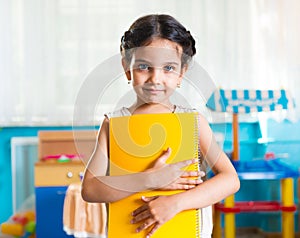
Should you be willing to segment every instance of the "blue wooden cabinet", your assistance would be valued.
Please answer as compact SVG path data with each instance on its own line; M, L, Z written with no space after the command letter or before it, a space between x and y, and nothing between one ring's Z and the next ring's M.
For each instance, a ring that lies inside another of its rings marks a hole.
M62 163L56 160L53 161L44 159L52 157L48 155L77 155L84 156L84 159L88 159L94 150L95 144L96 132L92 130L90 131L83 131L54 131L39 131L38 134L39 141L38 146L38 161L35 165L35 180L36 210L36 238L56 238L75 237L73 236L67 235L63 228L63 210L65 197L67 189L70 184L80 182L80 178L84 170L84 165L81 160L72 159L71 161Z
M36 238L57 238L74 237L72 236L68 236L63 229L63 210L65 195L69 184L80 181L80 175L84 168L83 164L80 162L75 163L71 162L62 164L56 163L37 162L35 165L35 184L36 206Z
M36 201L36 238L53 238L55 237L60 238L75 237L73 236L67 235L63 229L63 205L67 186L62 186L54 187L49 186L49 187L35 187Z

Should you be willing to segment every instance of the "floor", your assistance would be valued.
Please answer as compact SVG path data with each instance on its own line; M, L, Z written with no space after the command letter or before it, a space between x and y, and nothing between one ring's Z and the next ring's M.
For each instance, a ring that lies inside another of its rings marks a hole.
M249 233L250 234L237 235L236 238L265 238L265 236L261 234Z
M242 229L237 229L236 232L236 238L265 238L267 237L258 230L259 229L253 228L240 228Z

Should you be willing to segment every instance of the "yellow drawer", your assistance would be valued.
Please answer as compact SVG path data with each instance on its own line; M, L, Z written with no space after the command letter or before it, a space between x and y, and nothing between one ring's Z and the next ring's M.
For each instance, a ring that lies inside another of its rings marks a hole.
M70 183L80 182L80 174L83 174L84 170L84 166L82 162L77 162L61 163L63 164L55 163L39 162L35 164L35 185L36 187L43 186L62 186L72 184Z

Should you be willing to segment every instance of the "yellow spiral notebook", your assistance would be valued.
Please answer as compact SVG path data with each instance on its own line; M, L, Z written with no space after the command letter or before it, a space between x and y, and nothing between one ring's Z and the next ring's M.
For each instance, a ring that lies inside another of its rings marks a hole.
M110 175L121 175L139 172L151 167L152 163L169 147L173 149L170 158L168 158L167 163L172 163L193 158L198 158L198 136L197 113L169 113L165 114L142 114L129 116L110 118ZM140 192L118 201L109 204L108 233L108 238L142 238L146 237L147 231L143 231L138 233L135 231L139 224L130 224L132 217L131 213L140 206L144 204L141 200L141 196L169 195L176 193L183 192L182 190L170 191L163 191L156 190ZM162 226L154 233L153 238L165 238L169 237L176 238L192 238L199 237L199 229L200 219L198 210L188 210L178 214ZM193 170L198 170L198 164L194 164L184 169Z

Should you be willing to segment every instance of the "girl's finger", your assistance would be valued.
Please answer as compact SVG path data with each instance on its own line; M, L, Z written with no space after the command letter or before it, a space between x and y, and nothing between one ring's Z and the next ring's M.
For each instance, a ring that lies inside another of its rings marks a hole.
M136 229L136 232L139 232L146 229L154 224L156 222L152 219L148 219Z
M178 183L181 184L193 185L197 185L203 182L203 180L199 179L192 179L186 178L182 178L178 180Z
M132 224L138 223L147 219L151 218L152 215L151 214L148 210L146 210L140 213L135 216L134 217L131 221Z
M147 197L143 196L141 198L143 201L148 203L149 202L156 199L158 196Z
M169 146L166 151L158 158L155 164L155 165L160 164L165 164L167 159L168 159L171 153L171 149Z
M144 205L138 208L132 212L132 216L135 216L146 210L147 210L148 206L146 205Z
M181 176L182 177L199 177L197 176L201 177L205 176L205 173L202 171L184 171Z
M156 223L148 234L147 234L146 238L150 238L160 226L158 223Z
M198 162L198 159L187 159L189 160L184 160L170 165L176 167L178 169L179 169L183 168L187 166Z

